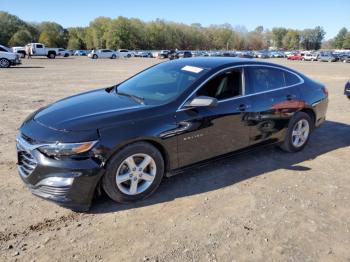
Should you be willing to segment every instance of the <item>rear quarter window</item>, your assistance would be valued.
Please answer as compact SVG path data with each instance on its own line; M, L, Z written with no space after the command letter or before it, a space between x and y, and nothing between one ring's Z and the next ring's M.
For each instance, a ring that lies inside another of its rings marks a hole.
M284 74L285 78L286 86L289 86L294 85L300 83L300 80L296 75L285 71Z

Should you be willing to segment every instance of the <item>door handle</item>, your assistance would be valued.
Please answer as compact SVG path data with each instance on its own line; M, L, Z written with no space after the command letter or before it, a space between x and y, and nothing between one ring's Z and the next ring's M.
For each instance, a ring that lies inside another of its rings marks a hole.
M242 104L240 104L237 108L237 110L241 111L245 111L246 109L250 108L250 105Z
M294 99L295 97L296 99L296 95L290 94L289 93L286 97L287 100L289 101Z

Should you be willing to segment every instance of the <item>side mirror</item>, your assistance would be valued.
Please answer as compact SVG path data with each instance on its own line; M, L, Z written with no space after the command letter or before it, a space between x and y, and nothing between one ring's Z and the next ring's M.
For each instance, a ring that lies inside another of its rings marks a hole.
M205 96L198 96L193 99L185 104L186 107L214 107L216 106L218 102L216 98Z

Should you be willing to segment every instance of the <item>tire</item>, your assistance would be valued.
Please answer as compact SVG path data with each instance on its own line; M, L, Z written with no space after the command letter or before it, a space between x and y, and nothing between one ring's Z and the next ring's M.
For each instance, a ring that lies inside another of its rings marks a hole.
M112 59L116 59L116 55L112 55L111 58Z
M350 96L348 96L347 97L350 101Z
M160 152L151 144L144 142L139 142L129 145L120 150L107 164L106 171L102 181L102 185L104 190L110 198L116 202L123 203L132 202L143 199L149 196L157 189L161 182L164 174L164 161ZM149 164L141 171L140 163L145 160L147 156L151 158ZM136 183L136 192L131 184ZM131 167L134 165L128 163L135 163L136 165L134 169ZM134 161L128 161L131 157ZM119 182L116 181L119 176ZM145 173L142 171L147 169Z
M98 57L95 53L92 57L93 59L97 59Z
M303 112L299 112L294 115L294 116L290 121L289 123L287 132L284 140L279 146L283 151L288 152L296 152L300 151L305 147L308 142L309 138L314 126L313 122L311 118L307 113ZM303 136L303 139L299 138L300 144L297 143L297 139L296 136L298 135L293 135L294 131L296 131L297 133L298 125L301 123L306 124L307 122L308 129L305 124L304 127L309 130L307 130L307 136Z
M11 64L9 60L5 58L1 58L0 61L0 68L9 68Z
M55 53L49 53L48 56L48 58L53 59L55 59L56 55Z
M131 54L127 54L127 58L130 58L131 56Z

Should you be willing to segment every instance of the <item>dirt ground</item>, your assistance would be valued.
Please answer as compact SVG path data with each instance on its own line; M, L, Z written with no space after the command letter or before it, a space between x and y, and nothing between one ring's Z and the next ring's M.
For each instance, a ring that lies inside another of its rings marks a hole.
M20 124L29 113L58 99L81 92L114 84L159 61L154 59L91 60L85 57L23 60L23 66L0 70L0 237L0 260L5 261L234 261L350 261L350 102L343 94L344 84L350 77L350 64L289 61L282 59L269 60L289 66L325 84L329 88L330 100L326 123L314 132L308 145L301 153L287 154L273 147L262 148L254 152L219 161L204 168L198 168L165 180L156 193L147 200L133 204L116 204L104 196L95 200L90 213L75 213L32 195L19 178L16 168L15 135Z

